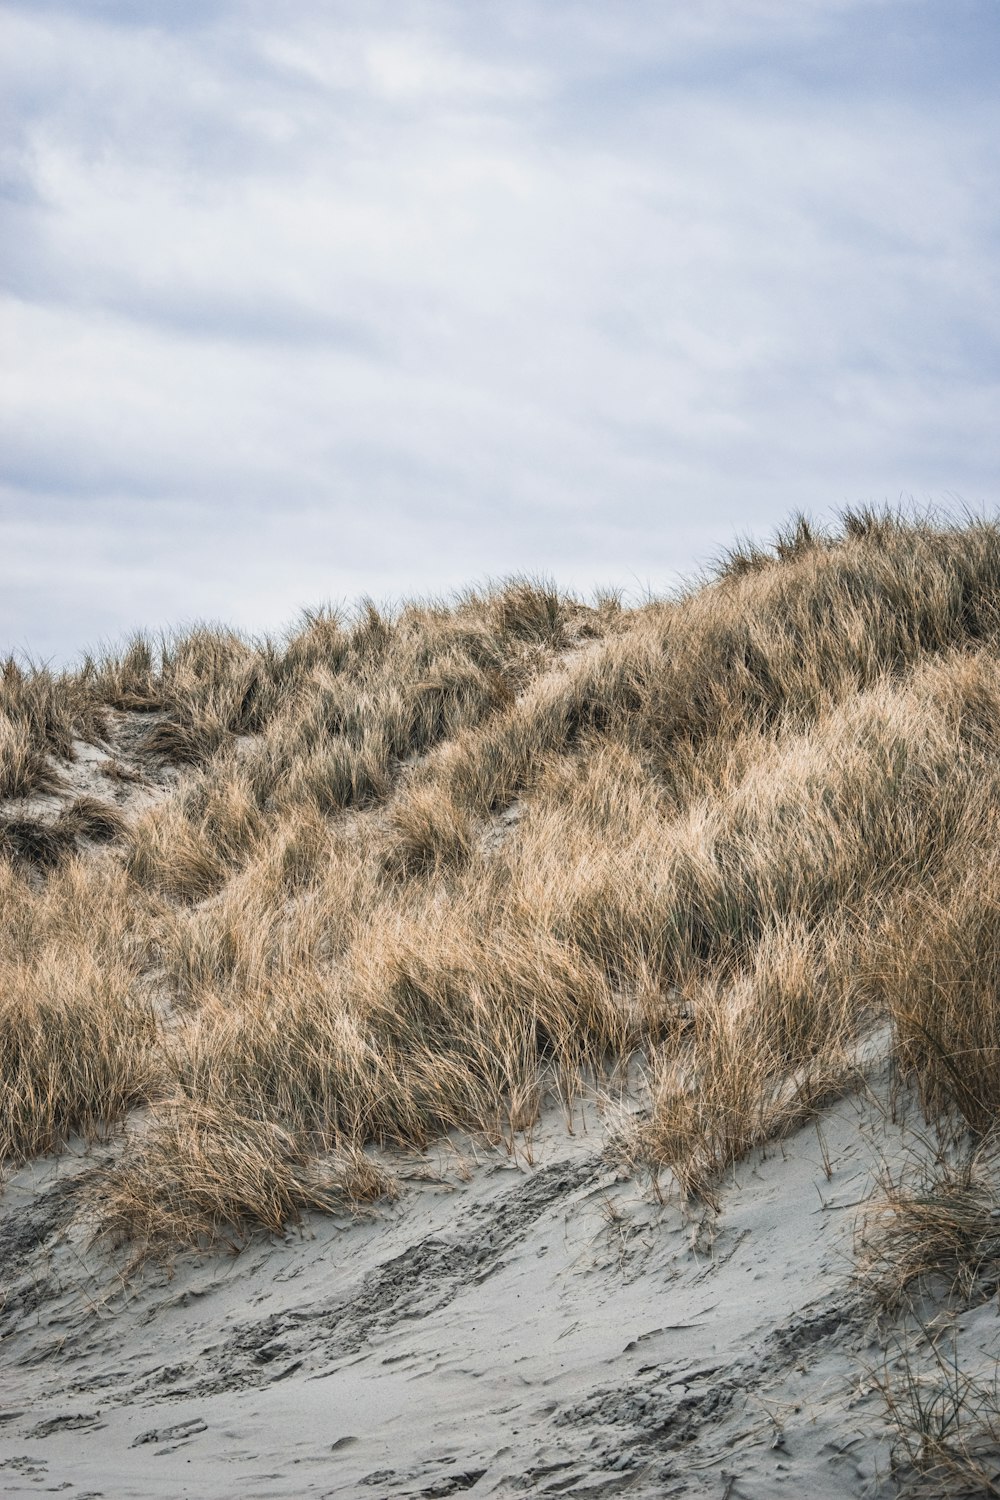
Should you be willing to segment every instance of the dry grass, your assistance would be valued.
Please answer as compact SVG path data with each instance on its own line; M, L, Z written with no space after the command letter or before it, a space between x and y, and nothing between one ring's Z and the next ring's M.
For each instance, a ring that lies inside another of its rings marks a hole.
M993 1297L1000 1286L1000 1161L995 1137L972 1148L941 1155L930 1164L917 1165L902 1174L886 1175L867 1210L859 1237L858 1268L863 1286L880 1312L892 1314L919 1305L923 1297L944 1292L957 1306L966 1308Z
M963 1369L957 1345L947 1352L932 1342L930 1368L906 1345L900 1350L892 1368L876 1379L894 1436L892 1455L892 1472L899 1500L998 1500L1000 1489L1000 1386L995 1376L992 1380L977 1379Z
M62 783L52 759L67 761L74 759L73 741L78 738L97 742L106 730L106 716L103 707L74 675L55 676L46 669L20 665L12 656L0 663L0 800L25 798L57 791Z
M653 1055L651 1112L622 1144L627 1157L648 1163L656 1175L669 1168L684 1194L714 1199L714 1186L728 1169L754 1149L799 1127L837 1097L857 1087L864 1078L874 1022L860 978L864 963L864 935L857 924L838 916L819 920L814 928L797 919L778 920L759 940L751 962L708 981L687 984L680 1002L681 1029L676 1039Z
M127 841L129 834L129 825L120 812L112 805L92 796L79 796L61 810L55 823L63 837L74 840L83 839L95 844L106 844Z
M307 1212L351 1208L370 1199L396 1196L395 1182L362 1152L349 1150L320 1163L311 1158L288 1132L273 1123L240 1115L230 1108L184 1104L180 1108L164 1105L141 1134L133 1138L101 1204L101 1234L111 1242L131 1245L133 1256L169 1252L177 1245L224 1242L234 1249L250 1230L263 1228L278 1235Z
M118 1121L131 1106L149 1097L157 1085L156 1020L140 983L142 951L136 925L142 920L123 872L115 866L88 871L77 858L52 875L41 893L14 867L0 860L0 908L5 913L0 946L0 1157L19 1161L55 1148L74 1132L93 1134Z
M611 598L589 608L531 580L390 615L366 604L351 619L317 611L286 641L254 641L208 627L156 644L144 640L60 680L23 673L3 699L15 753L4 785L48 775L67 742L38 725L98 722L102 713L150 713L143 754L183 766L175 787L124 831L106 809L77 803L44 825L62 843L55 857L24 858L9 819L0 833L0 862L26 910L72 900L90 913L87 973L63 943L65 1027L80 1014L74 1077L104 1044L87 1029L102 1005L142 1039L132 1052L138 1082L92 1082L90 1102L32 1116L47 1036L26 1074L12 1072L18 1141L52 1145L79 1121L120 1117L133 1100L172 1090L170 1110L129 1157L111 1221L148 1242L277 1220L309 1206L313 1166L332 1150L345 1162L374 1140L421 1144L454 1124L502 1137L531 1120L551 1079L568 1088L640 1051L652 1082L652 1111L624 1148L636 1160L705 1196L732 1163L856 1081L867 1033L891 1021L901 1068L916 1079L927 1111L984 1132L1000 1112L1000 866L997 862L1000 532L983 522L948 528L859 512L830 537L795 522L770 549L744 545L687 595L625 611ZM150 987L169 1009L168 1024L151 1037L137 1021ZM229 1198L214 1162L228 1162L226 1133L248 1185ZM100 860L74 855L97 837L115 838Z
M48 871L58 867L73 847L73 836L58 826L35 818L0 815L0 857L23 870Z

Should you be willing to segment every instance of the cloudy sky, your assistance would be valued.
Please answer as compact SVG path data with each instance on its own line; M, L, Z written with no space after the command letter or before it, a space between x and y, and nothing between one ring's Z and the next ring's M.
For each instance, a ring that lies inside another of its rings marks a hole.
M256 631L280 627L307 603L431 594L514 572L544 573L580 591L617 584L632 594L671 587L738 533L767 533L797 507L821 518L843 504L887 501L991 511L1000 503L1000 0L429 0L25 0L0 7L2 444L0 491L0 647L60 661L132 629L216 618Z

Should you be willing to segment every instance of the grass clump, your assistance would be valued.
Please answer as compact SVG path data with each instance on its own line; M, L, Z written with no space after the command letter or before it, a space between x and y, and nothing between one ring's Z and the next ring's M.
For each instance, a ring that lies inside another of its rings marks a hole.
M81 739L97 743L108 727L103 707L75 674L54 675L48 669L22 665L12 655L0 662L0 801L57 793L63 783L54 762L75 759L74 740Z
M278 1125L239 1115L230 1107L192 1106L188 1102L179 1107L163 1106L142 1134L132 1140L101 1204L101 1233L112 1242L129 1244L137 1259L185 1245L226 1243L236 1251L249 1232L262 1228L278 1235L307 1212L351 1208L371 1199L396 1196L395 1182L361 1151L348 1151L319 1163Z
M147 1099L156 1090L159 1066L154 1052L158 1028L153 1010L140 984L141 950L127 884L119 869L87 873L77 859L55 873L40 893L18 870L0 865L0 900L5 917L0 943L0 1158L17 1162L57 1148L73 1133L95 1134L122 1118L130 1107Z
M858 1235L858 1275L863 1296L885 1330L888 1349L883 1368L874 1375L892 1437L891 1467L899 1494L913 1498L947 1496L951 1500L1000 1495L1000 1398L995 1359L969 1339L964 1315L993 1301L1000 1284L1000 1169L995 1134L983 1141L942 1141L939 1132L936 1151L915 1153L899 1172L884 1172L879 1190L867 1206Z
M919 1302L922 1296L942 1290L963 1308L994 1297L1000 1284L1000 1169L996 1138L979 1145L952 1153L898 1176L886 1175L866 1215L859 1242L859 1271L863 1284L881 1312L893 1313Z
M46 823L39 818L0 816L0 857L23 869L47 872L55 869L71 851L74 842L72 833L62 825Z
M876 1379L894 1435L891 1460L893 1478L900 1500L994 1500L1000 1493L1000 1383L995 1376L974 1376L964 1369L957 1343L950 1350L932 1344L930 1361L920 1360L908 1345L902 1348L892 1367Z

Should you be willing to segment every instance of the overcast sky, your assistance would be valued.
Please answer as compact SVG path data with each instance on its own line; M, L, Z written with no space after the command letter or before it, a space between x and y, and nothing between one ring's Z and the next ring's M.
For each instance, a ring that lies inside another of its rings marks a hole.
M131 630L214 618L256 631L282 626L308 603L431 594L514 572L546 573L565 586L665 590L739 533L768 533L797 507L822 517L843 504L890 501L992 512L1000 503L1000 0L270 0L26 0L0 7L2 423L0 502L0 647L60 661Z

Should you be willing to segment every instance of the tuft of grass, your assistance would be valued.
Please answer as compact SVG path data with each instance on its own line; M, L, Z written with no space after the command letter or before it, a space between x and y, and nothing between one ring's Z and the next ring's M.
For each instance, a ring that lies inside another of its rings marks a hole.
M212 848L204 829L191 823L177 802L168 801L150 810L132 828L128 862L129 871L143 885L174 900L196 902L209 896L221 888L226 878L226 864Z
M10 716L0 712L0 799L4 800L25 798L57 792L61 787L62 781L52 764L48 745L33 738L29 727Z
M932 1362L928 1370L909 1347L902 1346L894 1365L876 1379L895 1438L892 1453L892 1471L898 1494L908 1500L995 1500L1000 1494L1000 1383L978 1379L963 1369L957 1343L948 1353L931 1340Z
M120 870L111 867L88 873L79 860L69 860L39 891L14 869L0 865L0 896L5 916L0 955L0 1158L17 1162L57 1149L74 1132L93 1134L120 1120L130 1108L148 1098L158 1088L159 1066L155 1053L158 1030L154 1013L139 981L142 951L127 887Z
M387 868L404 877L451 867L459 868L470 859L474 846L475 832L472 818L449 798L431 787L417 785L404 791L391 805L388 811L388 833L385 858Z
M5 859L22 868L44 873L55 869L67 856L73 847L74 841L72 832L59 824L48 824L37 818L20 818L5 816L0 818L0 859Z
M896 1176L886 1174L865 1215L858 1240L858 1271L863 1285L881 1313L896 1313L915 1304L924 1296L942 1289L961 1306L968 1307L994 1296L1000 1283L1000 1192L997 1187L998 1173L996 1140Z
M129 827L121 813L112 805L91 796L79 796L60 811L55 826L61 835L74 840L82 838L98 844L106 844L124 841L128 837Z
M779 923L763 940L751 970L740 978L687 987L683 993L682 1025L653 1058L651 1107L648 1117L636 1124L620 1143L627 1159L648 1164L656 1174L669 1169L684 1196L699 1196L714 1202L716 1186L727 1170L753 1150L801 1125L832 1098L851 1090L863 1075L857 1048L862 1010L847 958L852 936L840 928L814 934L800 925Z
M12 655L0 662L0 801L42 795L58 791L62 783L53 762L73 760L75 738L100 743L107 731L107 719L103 705L80 676L71 674L55 675L46 668L20 664Z
M99 1235L113 1243L131 1245L136 1262L148 1255L165 1256L179 1247L225 1243L235 1252L252 1231L263 1229L281 1235L289 1224L299 1224L307 1212L350 1208L375 1198L397 1196L395 1182L374 1159L351 1149L318 1163L276 1124L242 1116L228 1106L215 1107L181 1102L162 1105L141 1134L132 1138L125 1156L108 1177L99 1208Z
M121 711L150 712L162 709L163 703L157 680L156 653L152 643L143 633L136 633L130 639L120 656L107 655L98 662L89 656L85 657L79 676L82 683L90 687L95 697L112 708Z
M916 1079L928 1118L955 1115L981 1137L995 1128L1000 1108L1000 865L988 818L961 840L939 876L929 887L913 891L897 917L895 939L884 956L878 984L896 1029L901 1067ZM983 790L990 784L983 774Z

